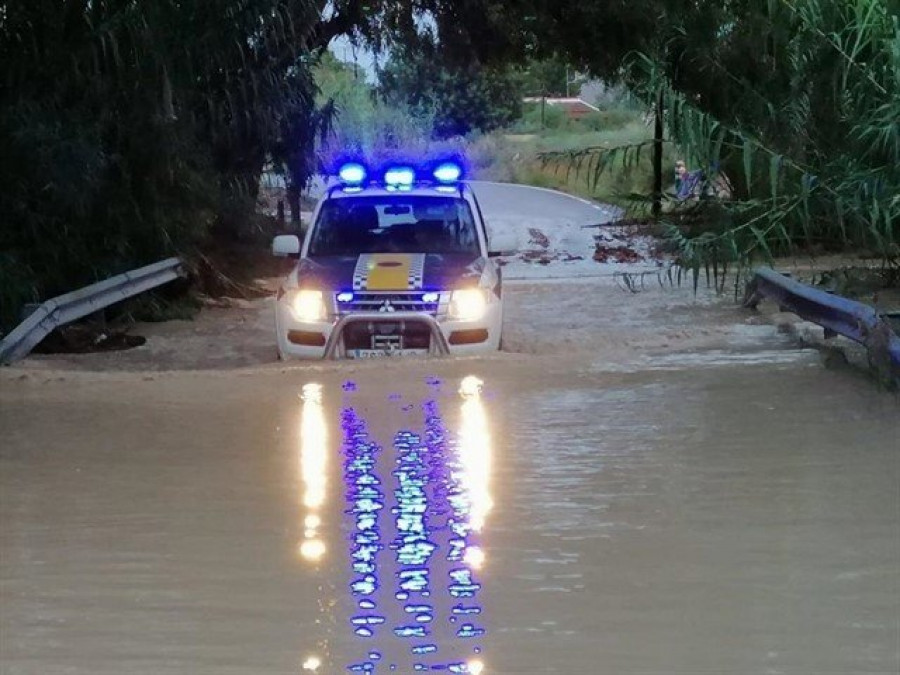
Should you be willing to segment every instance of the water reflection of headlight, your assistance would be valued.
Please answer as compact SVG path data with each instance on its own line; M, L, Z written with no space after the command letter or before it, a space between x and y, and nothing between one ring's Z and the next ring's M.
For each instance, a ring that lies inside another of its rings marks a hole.
M479 675L483 672L484 668L483 662L479 660L471 660L466 664L467 672L473 675Z
M474 546L466 549L463 560L467 565L473 569L481 569L485 562L486 556L483 550L479 547L475 547Z
M308 539L301 544L300 549L300 553L304 559L312 561L318 561L323 557L326 551L326 546L321 540L315 539Z
M303 487L302 503L309 511L304 519L304 540L300 546L300 553L305 560L319 561L326 552L325 544L318 538L322 520L316 511L324 505L326 494L327 452L327 435L322 402L322 385L310 383L303 386L302 393L303 406L301 416L300 441L300 468Z
M306 659L302 664L302 668L307 671L316 671L321 667L321 661L318 657L312 656Z
M460 395L464 398L468 398L474 396L480 396L481 391L484 383L478 378L474 376L468 376L462 380L459 391Z
M490 493L491 447L488 420L481 396L482 381L472 375L463 380L459 391L464 400L461 407L462 419L459 440L460 462L463 470L462 481L469 500L469 524L472 530L477 532L483 528L486 517L494 504Z

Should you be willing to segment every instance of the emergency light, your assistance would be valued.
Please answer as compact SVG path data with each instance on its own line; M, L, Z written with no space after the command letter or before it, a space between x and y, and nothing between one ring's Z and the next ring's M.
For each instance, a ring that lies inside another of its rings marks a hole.
M384 173L384 181L386 185L396 187L409 187L413 185L415 181L415 171L409 167L391 167Z
M383 176L383 182L388 188L395 189L411 188L415 184L418 177L415 169L407 165L387 166ZM358 191L363 188L368 176L367 168L359 162L350 162L342 165L338 172L339 179L345 187L345 191L353 190ZM438 189L453 189L452 186L462 179L463 171L462 166L454 161L446 161L441 163L432 171L430 180L438 184Z
M339 171L339 176L342 182L349 185L359 185L364 182L367 174L366 170L361 164L355 163L349 163L342 166Z
M447 162L438 166L433 173L434 178L439 182L444 183L454 183L460 180L462 173L462 168L457 163Z

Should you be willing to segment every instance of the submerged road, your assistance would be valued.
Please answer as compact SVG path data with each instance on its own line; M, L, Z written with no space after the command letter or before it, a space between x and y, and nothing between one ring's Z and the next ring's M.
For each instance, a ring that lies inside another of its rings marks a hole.
M7 674L254 673L343 672L414 673L418 666L495 673L891 673L897 671L900 621L900 473L896 403L856 377L809 366L713 366L628 373L578 372L572 365L523 361L420 363L303 369L280 373L67 376L65 381L2 382L0 472L0 663Z
M818 355L714 302L657 289L633 296L606 285L582 282L520 286L509 315L516 352L483 359L390 361L167 372L93 372L53 370L53 360L0 371L0 673L14 675L401 673L716 674L896 673L900 667L900 424L896 400L850 370L825 370Z

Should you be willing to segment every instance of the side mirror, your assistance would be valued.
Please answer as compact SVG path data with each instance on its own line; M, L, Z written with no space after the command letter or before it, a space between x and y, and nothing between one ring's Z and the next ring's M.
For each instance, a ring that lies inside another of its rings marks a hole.
M511 256L516 254L519 248L518 243L518 238L512 234L499 234L491 237L489 241L489 257Z
M281 235L274 238L272 246L272 252L275 257L292 257L300 255L300 241L298 237L294 235Z

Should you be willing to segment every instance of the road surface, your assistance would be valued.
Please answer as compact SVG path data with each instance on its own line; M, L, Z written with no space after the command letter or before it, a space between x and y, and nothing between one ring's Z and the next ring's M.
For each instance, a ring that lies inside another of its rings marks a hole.
M424 672L610 674L687 673L896 673L900 667L900 426L896 401L853 370L824 368L820 355L710 294L652 287L639 294L625 293L608 278L556 282L520 280L509 318L512 351L489 358L229 367L157 372L141 361L35 359L0 374L0 672L10 675L401 673Z

